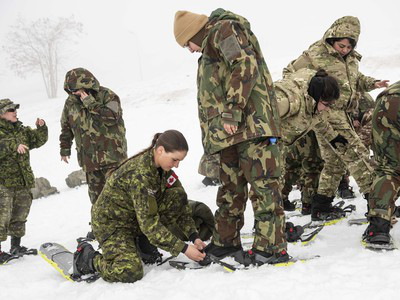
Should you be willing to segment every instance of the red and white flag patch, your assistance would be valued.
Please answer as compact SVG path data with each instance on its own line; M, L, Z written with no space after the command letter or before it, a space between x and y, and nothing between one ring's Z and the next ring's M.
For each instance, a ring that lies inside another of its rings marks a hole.
M170 187L177 181L178 177L176 174L177 173L172 172L171 176L167 179L167 187Z

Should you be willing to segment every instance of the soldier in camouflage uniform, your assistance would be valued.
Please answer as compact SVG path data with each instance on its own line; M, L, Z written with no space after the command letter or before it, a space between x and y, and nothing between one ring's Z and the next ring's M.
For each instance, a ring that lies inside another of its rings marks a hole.
M105 186L97 202L93 205L92 214L92 225L94 234L99 244L102 254L97 253L90 244L86 242L80 243L74 257L74 264L80 275L96 272L105 280L111 282L134 282L143 278L143 269L135 240L140 234L145 234L151 243L176 256L181 252L194 261L201 261L206 255L200 251L205 245L199 237L191 213L186 194L177 176L171 168L177 168L188 152L188 146L186 140L180 132L173 130L169 130L155 135L150 147L130 158L120 165L108 178ZM180 233L186 241L190 240L194 244L187 244L174 233Z
M287 261L289 257L286 251L285 222L279 183L281 173L280 148L280 123L272 80L256 37L251 30L249 22L244 18L228 11L217 9L209 17L185 11L178 11L175 16L174 33L176 40L180 46L189 48L191 52L202 52L199 62L197 79L198 87L198 109L204 147L206 154L220 153L220 185L217 196L217 210L215 214L216 230L205 252L220 257L239 255L249 256L253 263L261 264ZM240 231L244 223L244 211L248 197L252 202L255 221L255 237L251 252L244 253L241 246ZM248 192L248 183L251 187Z
M377 98L375 107L372 118L372 148L377 166L375 170L376 176L371 191L369 202L369 208L368 218L370 223L363 235L363 239L369 243L386 244L390 242L390 237L389 233L391 226L390 221L395 208L395 202L400 195L400 93L400 80L381 93Z
M83 68L76 68L67 72L64 84L64 90L68 93L68 97L65 103L61 119L60 151L61 159L67 163L71 153L71 148L73 140L75 140L79 165L86 174L90 200L93 205L95 203L105 183L106 173L111 169L127 158L127 144L125 136L125 129L119 97L113 91L100 85L98 81L91 72Z
M29 150L38 148L45 144L48 138L48 129L43 120L38 118L36 122L37 129L32 129L23 125L17 118L17 110L20 104L15 104L9 99L2 99L0 102L0 243L7 239L7 235L11 236L11 246L10 253L14 255L22 255L27 251L26 247L20 245L21 237L25 236L25 225L30 209L32 202L32 197L31 190L34 186L34 176L30 164ZM1 244L0 247L0 264L4 263L10 258L10 254L1 251Z
M337 146L334 140L330 140L325 136L317 133L317 138L324 164L319 183L318 192L314 197L312 215L312 220L321 220L339 217L332 207L332 202L340 180L347 167L359 186L364 197L368 198L370 187L373 181L372 170L369 161L369 153L356 134L351 122L349 114L354 108L357 87L365 91L387 86L387 80L381 81L365 76L359 72L358 63L361 57L354 49L360 33L360 26L358 18L347 16L336 20L326 32L321 40L315 43L297 59L291 62L284 71L284 76L303 68L318 69L324 69L331 75L338 79L340 87L340 97L330 109L328 120L342 141L346 141L348 145L345 147ZM334 147L338 148L339 156L334 152Z

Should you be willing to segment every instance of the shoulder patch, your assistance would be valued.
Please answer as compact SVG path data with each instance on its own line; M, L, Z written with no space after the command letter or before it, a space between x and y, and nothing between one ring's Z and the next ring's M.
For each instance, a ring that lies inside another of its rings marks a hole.
M112 101L108 103L107 104L106 106L114 112L117 113L119 112L119 105L117 101Z
M240 56L241 47L240 46L238 41L234 34L231 35L220 42L220 49L226 60L231 61Z
M172 173L168 179L167 180L167 185L168 189L170 187L177 181L178 177L176 174L177 173L172 172Z

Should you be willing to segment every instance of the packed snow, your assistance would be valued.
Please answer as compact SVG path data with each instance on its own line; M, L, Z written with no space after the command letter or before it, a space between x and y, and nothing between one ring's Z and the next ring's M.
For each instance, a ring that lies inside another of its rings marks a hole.
M360 65L364 74L395 82L399 80L400 56L399 23L396 18L400 7L399 1L365 1L353 3L338 0L330 5L317 1L282 1L273 4L268 1L202 1L196 4L185 1L153 1L139 4L132 1L26 1L2 0L0 4L0 43L5 42L5 34L18 15L28 18L68 16L75 14L75 20L83 22L86 33L71 49L69 58L63 63L60 78L71 68L85 67L92 71L101 84L115 91L121 98L127 132L128 150L130 156L149 145L154 134L169 129L179 129L188 140L190 149L187 157L176 171L186 190L190 199L204 201L214 212L217 187L206 187L201 184L202 176L197 173L198 163L203 152L197 115L196 86L197 54L192 54L176 45L172 31L174 12L182 9L208 14L217 7L224 7L248 18L259 40L274 80L279 79L283 67L319 38L336 19L347 14L360 17L362 32L357 49L364 57ZM289 244L288 251L291 256L304 258L319 255L318 259L285 267L264 266L231 273L216 265L200 270L177 271L166 264L162 266L145 266L144 279L132 284L108 283L100 279L94 283L73 283L66 280L40 256L27 256L0 267L0 299L120 299L124 298L141 299L302 299L387 299L398 295L398 285L400 278L400 251L376 253L362 248L360 238L366 226L349 226L345 220L335 225L324 228L313 242L307 246ZM60 117L66 95L60 82L59 98L47 100L40 75L30 75L23 80L14 76L8 69L4 53L0 53L0 98L10 98L21 106L18 112L20 120L26 125L33 126L37 116L45 119L49 128L49 140L43 147L31 151L31 163L36 177L46 177L61 193L34 201L27 221L27 235L22 239L25 246L39 248L43 242L59 242L73 251L76 246L76 238L83 236L90 230L90 204L86 185L72 190L66 186L65 179L69 173L79 169L74 150L68 165L60 161L59 150ZM349 218L362 218L366 210L366 202L359 193L356 183L351 181L358 198L345 203L357 205L357 210ZM243 232L250 232L253 224L252 208L249 202ZM296 224L306 224L311 217L294 217L289 220ZM400 225L395 225L391 233L400 242ZM290 196L291 200L300 198L300 191L294 190ZM2 244L2 250L9 250L8 240ZM170 255L164 251L164 258Z

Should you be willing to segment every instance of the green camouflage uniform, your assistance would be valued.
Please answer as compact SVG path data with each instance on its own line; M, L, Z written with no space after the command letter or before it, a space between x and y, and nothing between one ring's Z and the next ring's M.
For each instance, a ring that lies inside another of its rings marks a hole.
M104 280L112 282L135 282L143 277L143 267L135 243L135 238L144 233L152 244L176 256L183 250L185 243L171 232L178 232L188 239L197 233L195 225L191 215L191 210L187 202L187 196L181 184L173 170L166 172L155 166L153 150L151 149L129 160L120 166L107 180L103 190L97 202L93 205L92 214L92 226L93 232L102 250L102 254L95 257L94 266Z
M237 246L241 245L240 230L244 223L244 212L247 199L251 199L254 211L256 232L253 248L271 253L286 249L285 230L285 222L279 185L280 169L280 145L269 141L269 137L280 137L280 123L272 80L256 37L251 30L249 22L245 18L219 8L212 13L205 27L205 35L201 48L202 55L199 60L198 79L198 107L204 147L206 154L219 153L221 162L220 173L221 186L218 191L217 198L218 209L215 214L216 229L212 242L218 246ZM223 128L224 123L238 126L238 131L230 136ZM248 183L252 186L248 194Z
M109 169L116 166L127 157L127 143L126 143L124 122L122 118L122 111L119 97L109 89L101 86L96 78L89 71L82 68L78 68L67 72L64 84L64 89L69 95L65 103L61 119L60 152L61 156L70 156L73 139L75 140L79 164L86 174L89 189L90 202L95 203L105 183L105 175ZM70 90L76 90L78 89L85 89L89 95L83 101L77 96L72 94Z
M38 126L36 130L22 125L20 121L13 123L0 118L0 242L6 240L8 235L16 237L21 237L25 235L25 225L30 209L32 201L32 195L30 189L34 187L34 176L30 164L30 159L29 152L22 154L18 154L17 149L20 144L28 146L29 150L40 147L45 144L48 138L48 130L46 125ZM7 103L13 103L8 99L4 99L0 101L0 114L3 114L2 104Z
M350 16L346 16L335 21L331 27L327 30L322 39L316 42L297 59L289 64L284 70L284 76L303 68L317 69L325 69L329 74L338 80L340 88L340 97L332 106L330 111L322 113L328 115L328 119L334 130L348 140L349 144L345 147L338 147L338 152L339 156L335 153L326 136L316 133L322 157L325 162L324 167L321 173L318 190L318 194L330 197L334 196L338 185L347 167L363 193L368 193L373 180L372 171L369 161L369 153L357 135L351 123L350 115L354 110L354 108L357 104L355 100L357 87L364 91L369 91L374 89L374 85L377 80L373 78L365 76L359 72L358 66L361 56L354 50L349 53L345 59L329 44L326 41L327 38L342 38L346 37L351 38L357 41L360 33L360 25L358 19Z
M400 195L400 80L390 86L377 97L376 104L372 119L372 148L377 166L375 170L376 174L376 178L373 184L369 200L369 217L379 217L390 221L394 210L395 202Z
M204 176L215 180L219 180L219 176L220 162L219 153L211 155L203 154L202 156L199 164L198 173Z

